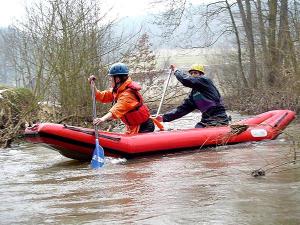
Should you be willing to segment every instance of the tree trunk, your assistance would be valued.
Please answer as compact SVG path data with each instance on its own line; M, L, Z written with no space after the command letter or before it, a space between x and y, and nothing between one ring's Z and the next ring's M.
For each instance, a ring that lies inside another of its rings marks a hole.
M266 65L269 65L268 58L269 60L268 53L266 37L266 31L264 23L264 17L262 9L261 0L257 0L257 6L256 4L257 10L259 27L259 34L262 47L262 60L263 66L262 64L263 74L264 79L266 76L266 74L269 74L268 66Z
M245 13L244 7L241 0L237 0L238 5L242 19L243 24L246 34L247 42L249 50L250 66L250 72L249 78L251 86L251 87L256 88L257 86L257 82L256 63L256 59L254 43L254 39L252 27L251 7L250 2L249 0L245 0L246 4L246 11Z
M241 75L242 80L244 85L244 87L248 88L249 87L247 79L246 79L242 63L242 55L240 39L238 30L232 13L231 8L228 2L228 0L226 0L226 6L228 10L231 20L234 31L236 37L238 52L238 63Z
M278 44L279 52L278 59L279 65L283 66L286 69L290 71L292 69L294 74L297 74L298 69L297 60L293 41L291 37L289 25L288 14L288 0L281 0L280 13L279 33L278 38Z
M268 85L272 87L276 84L276 77L278 77L279 76L278 71L278 49L276 43L276 21L277 9L278 5L277 0L269 0L268 3L269 10L268 21L269 25L268 34L268 42L269 56L268 71L269 71L267 79Z

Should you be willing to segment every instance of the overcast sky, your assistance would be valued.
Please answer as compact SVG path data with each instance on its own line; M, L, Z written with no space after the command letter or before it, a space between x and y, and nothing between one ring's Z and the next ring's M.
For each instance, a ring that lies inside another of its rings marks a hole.
M152 0L102 0L102 2L108 2L104 4L109 8L109 6L113 6L114 10L114 13L121 17L126 16L132 16L144 14L150 9L149 2ZM26 4L29 4L36 0L0 0L0 26L6 26L10 24L11 24L14 19L19 19L23 14L24 16L24 9Z
M113 7L114 11L112 14L118 15L120 17L129 16L133 16L146 14L154 10L149 3L155 0L98 0L105 3L103 4L108 8ZM0 0L0 26L7 26L12 23L13 20L18 19L24 14L25 4L30 4L36 0ZM192 3L197 4L212 1L210 0L191 0L187 1Z
M10 24L13 18L18 16L19 15L23 14L22 3L23 5L25 1L19 0L0 0L0 26L6 26Z

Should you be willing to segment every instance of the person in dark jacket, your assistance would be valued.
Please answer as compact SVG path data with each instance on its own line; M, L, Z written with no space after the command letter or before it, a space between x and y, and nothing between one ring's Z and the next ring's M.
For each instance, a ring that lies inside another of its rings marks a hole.
M212 81L212 80L205 76L204 71L204 65L194 64L188 72L188 74L179 69L175 69L174 65L170 66L179 82L181 82L184 86L192 89L188 97L184 100L182 104L176 108L164 114L157 117L157 120L163 122L169 122L182 117L187 114L197 109L201 111L202 115L201 121L196 124L195 128L202 128L208 126L213 126L228 125L229 121L229 117L227 116L225 108L222 102L221 96L218 90Z

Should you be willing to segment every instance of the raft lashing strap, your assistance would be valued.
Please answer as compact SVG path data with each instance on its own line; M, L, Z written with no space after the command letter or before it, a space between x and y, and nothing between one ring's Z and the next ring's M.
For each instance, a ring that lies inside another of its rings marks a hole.
M230 125L231 130L230 133L230 134L234 134L236 135L240 134L245 131L249 128L249 126L244 124L234 124Z
M78 127L66 125L67 124L63 124L64 128L67 129L80 132L91 135L95 136L93 135L95 135L95 131L91 131L82 129ZM99 138L100 137L108 139L115 141L120 141L121 139L122 138L108 136L108 135L99 134Z

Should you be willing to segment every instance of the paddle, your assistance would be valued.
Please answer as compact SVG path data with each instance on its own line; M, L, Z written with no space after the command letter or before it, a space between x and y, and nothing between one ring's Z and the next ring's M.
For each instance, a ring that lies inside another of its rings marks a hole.
M162 106L162 104L164 100L165 95L170 79L171 76L174 71L174 67L171 67L170 70L167 80L166 84L165 84L161 100L156 114L156 116L157 118L159 114Z
M95 169L102 167L104 163L104 151L102 147L100 146L99 141L98 126L96 125L94 125L95 133L95 149L94 149L92 158L91 162L91 166L94 170ZM91 80L91 87L93 102L93 118L94 120L97 116L96 111L96 106L95 89L95 85L94 80Z

